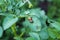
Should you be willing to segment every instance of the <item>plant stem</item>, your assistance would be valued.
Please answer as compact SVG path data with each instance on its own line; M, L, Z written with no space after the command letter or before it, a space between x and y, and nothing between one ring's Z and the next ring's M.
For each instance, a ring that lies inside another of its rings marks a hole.
M20 37L22 37L24 33L23 31L20 35Z
M11 28L14 35L14 36L18 36L17 35L15 27L15 24L13 24Z

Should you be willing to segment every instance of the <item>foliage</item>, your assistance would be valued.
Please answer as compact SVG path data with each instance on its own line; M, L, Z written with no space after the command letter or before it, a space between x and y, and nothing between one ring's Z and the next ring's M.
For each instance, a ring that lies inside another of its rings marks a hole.
M31 0L0 0L0 40L11 40L9 39L14 40L56 40L60 39L60 23L54 20L52 20L53 18L52 17L54 16L56 9L56 7L55 6L51 7L48 11L48 13L49 14L45 15L45 11L43 10L40 9L42 8L38 8L37 5L37 4L39 0L38 1L36 0L35 1ZM53 10L53 11L50 10L54 9ZM50 14L51 13L53 14Z

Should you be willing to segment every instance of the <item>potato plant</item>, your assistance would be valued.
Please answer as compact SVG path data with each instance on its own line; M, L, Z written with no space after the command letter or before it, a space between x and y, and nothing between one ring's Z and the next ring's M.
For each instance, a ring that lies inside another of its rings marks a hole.
M39 0L0 0L0 40L60 40L60 23L50 18L46 15L44 14L46 14L44 10L40 10L42 9L37 6Z

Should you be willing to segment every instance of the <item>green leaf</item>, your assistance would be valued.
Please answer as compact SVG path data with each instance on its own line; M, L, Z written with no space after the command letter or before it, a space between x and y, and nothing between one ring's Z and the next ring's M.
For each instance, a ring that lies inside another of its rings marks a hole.
M0 5L3 4L4 1L2 0L0 0Z
M40 31L40 33L39 34L41 39L45 39L44 40L49 38L49 36L47 32L45 31Z
M3 30L1 26L0 27L0 36L1 38L3 34Z
M30 22L27 18L24 23L23 21L23 25L30 28L32 32L33 31L37 31L36 32L41 30L41 25L40 20L36 17L34 16L32 17L33 23L30 23Z
M57 38L56 34L57 36L56 31L51 30L53 29L48 28L48 33L50 37L54 39Z
M9 5L8 8L8 10L12 10L13 6L12 8L12 5Z
M30 14L28 15L40 17L40 10L41 12L40 8L37 8L29 10L30 12ZM38 11L38 12L37 13L37 11Z
M6 16L10 15L15 16L14 14L6 13L0 13L1 16Z
M18 17L10 16L9 16L5 17L5 19L3 21L3 26L4 30L8 29L10 27L18 21Z
M30 13L29 15L34 16L38 18L39 21L40 19L40 21L43 26L47 24L45 24L47 17L45 14L44 10L40 10L39 8L34 8L36 9L32 9L31 8Z
M56 14L56 10L57 10L56 6L49 6L49 9L47 14L49 18L54 18L52 17Z
M19 9L15 9L15 11L16 15L20 15L20 10Z
M51 21L54 22L50 24L50 27L54 28L59 31L60 31L60 23L55 21Z
M49 37L47 30L47 27L43 27L41 31L39 33L40 38L43 40L47 40Z
M41 21L36 17L32 17L33 23L31 23L29 27L33 30L36 31L41 31Z
M19 8L23 6L26 2L24 1L25 2L19 1L16 5L16 7L19 7ZM19 5L20 6L18 6L18 5Z
M38 33L31 32L28 34L36 40L40 40L40 38L38 34Z
M22 40L24 39L19 37L21 36L14 37L15 40Z
M28 38L25 39L27 40L36 40L32 37L28 37Z

